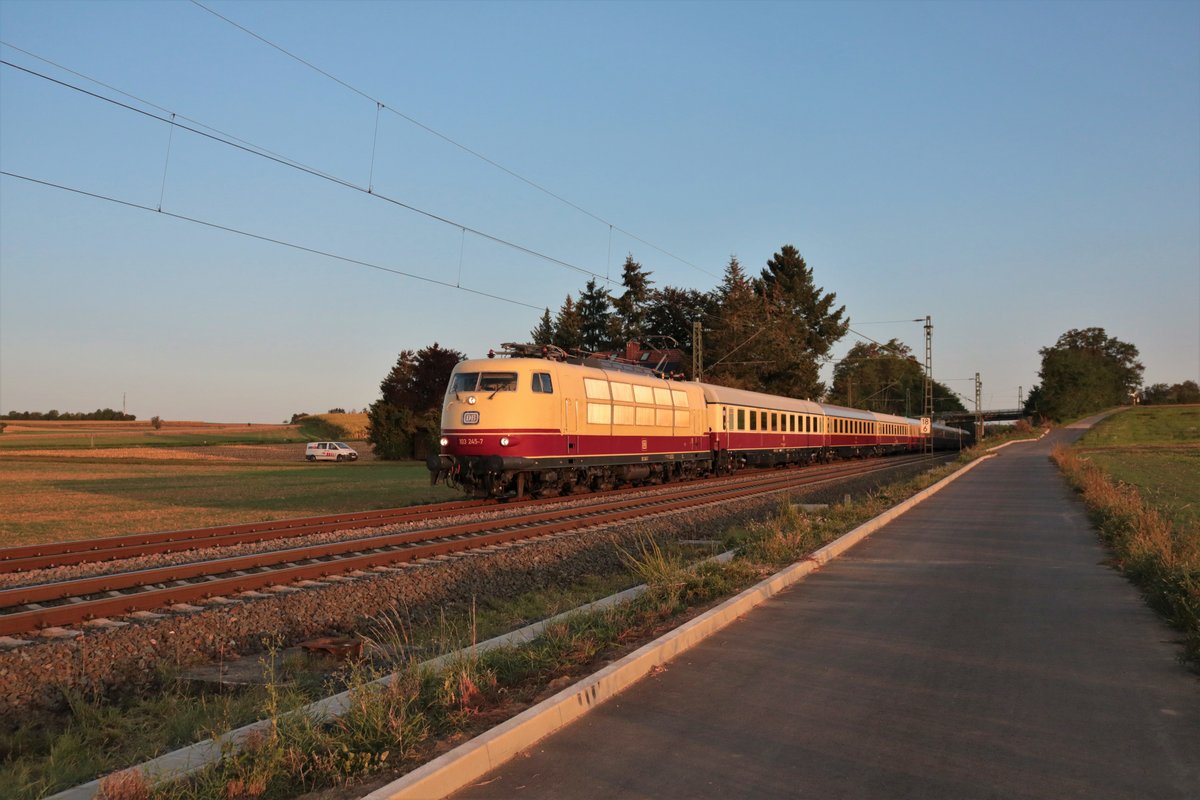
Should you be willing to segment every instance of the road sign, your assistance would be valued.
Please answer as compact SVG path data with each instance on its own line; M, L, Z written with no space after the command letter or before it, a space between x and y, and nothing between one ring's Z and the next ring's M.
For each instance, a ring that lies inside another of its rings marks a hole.
M930 417L922 417L920 421L920 433L923 435L927 435L931 434L932 426L932 422Z

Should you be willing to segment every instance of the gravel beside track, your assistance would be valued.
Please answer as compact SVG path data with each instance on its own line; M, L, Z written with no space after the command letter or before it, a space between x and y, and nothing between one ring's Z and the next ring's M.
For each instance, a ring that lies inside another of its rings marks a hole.
M57 638L42 636L27 644L0 651L0 717L16 720L23 710L58 706L65 688L101 691L153 682L164 665L181 667L260 652L268 637L285 646L319 635L355 630L365 619L399 607L415 618L431 614L447 602L474 597L504 597L545 588L570 585L588 575L609 573L620 567L619 545L626 545L645 534L691 539L718 536L728 527L771 515L779 503L777 494L666 514L652 519L566 533L339 579L327 579L312 588L259 593L230 602L114 623L98 621ZM793 498L805 502L835 502L925 470L926 464L912 464L894 470L793 492ZM306 537L318 540L350 538L344 533ZM170 562L159 560L187 554L147 557L155 566ZM355 537L380 530L354 530ZM224 556L241 547L220 550Z

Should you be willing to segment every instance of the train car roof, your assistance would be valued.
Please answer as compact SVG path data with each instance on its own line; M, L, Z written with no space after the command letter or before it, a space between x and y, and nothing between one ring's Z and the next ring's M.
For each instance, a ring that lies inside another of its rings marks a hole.
M798 413L818 415L822 413L821 406L815 402L782 397L744 390L708 384L700 384L706 400L711 403L715 403L773 409Z
M875 421L878 417L874 412L858 409L843 407L831 404L821 403L820 407L826 415L841 418L871 421Z

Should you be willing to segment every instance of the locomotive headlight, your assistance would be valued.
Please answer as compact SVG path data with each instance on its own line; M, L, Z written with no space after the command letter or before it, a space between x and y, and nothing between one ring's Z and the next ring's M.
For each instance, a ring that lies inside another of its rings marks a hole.
M501 437L499 442L502 447L507 447L510 443L509 437Z
M450 440L446 437L441 437L439 440L439 444L443 447L448 446Z
M477 400L475 396L469 396L467 399L468 404L472 405L476 404Z

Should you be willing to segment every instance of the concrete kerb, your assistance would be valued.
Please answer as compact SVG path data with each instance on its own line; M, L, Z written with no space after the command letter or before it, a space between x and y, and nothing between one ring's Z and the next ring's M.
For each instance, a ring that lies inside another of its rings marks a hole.
M469 784L598 705L605 702L665 662L693 646L830 561L988 459L996 457L989 453L814 552L811 556L788 567L698 617L496 727L365 796L360 800L425 800L441 798Z

